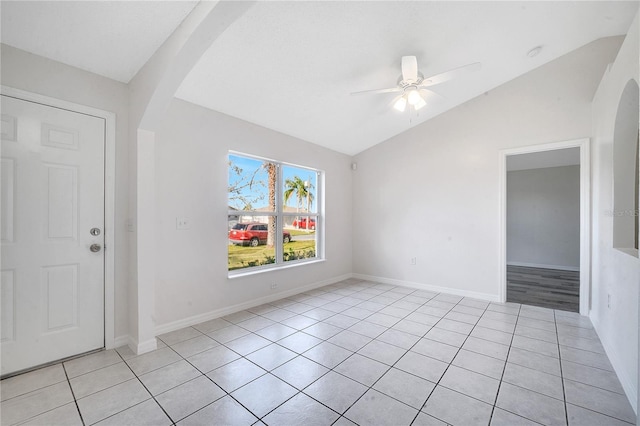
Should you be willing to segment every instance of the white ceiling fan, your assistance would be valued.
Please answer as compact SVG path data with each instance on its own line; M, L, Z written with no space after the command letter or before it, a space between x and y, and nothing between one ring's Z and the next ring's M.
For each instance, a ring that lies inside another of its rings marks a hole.
M401 63L402 74L398 79L396 87L391 88L368 90L350 93L353 95L390 93L403 92L395 101L394 106L395 109L402 112L406 109L407 104L415 110L418 110L426 106L426 102L421 92L435 95L436 94L427 88L452 79L463 72L480 70L481 66L479 62L469 64L426 78L418 70L416 56L403 56Z

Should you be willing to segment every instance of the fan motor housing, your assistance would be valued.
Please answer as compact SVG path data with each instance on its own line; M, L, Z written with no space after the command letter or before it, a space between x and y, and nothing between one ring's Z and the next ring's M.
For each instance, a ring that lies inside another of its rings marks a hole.
M417 89L417 85L418 87L424 81L424 77L422 73L418 72L416 81L407 80L403 80L403 76L401 74L398 78L397 85L404 90L408 89L413 88Z

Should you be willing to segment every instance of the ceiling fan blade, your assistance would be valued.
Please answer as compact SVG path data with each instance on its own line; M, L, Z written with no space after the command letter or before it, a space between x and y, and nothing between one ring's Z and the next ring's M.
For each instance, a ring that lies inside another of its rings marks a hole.
M427 87L443 83L454 78L459 75L465 72L477 71L477 70L481 69L481 63L477 62L475 63L469 64L456 68L450 70L430 77L424 78L419 87Z
M402 71L402 79L405 81L411 81L415 82L418 78L418 72L417 61L416 56L403 56L401 61Z
M419 87L420 92L424 93L427 96L424 96L427 101L430 101L435 100L440 101L445 99L443 96L433 91L423 87Z
M356 92L352 92L351 95L370 94L390 93L403 91L403 89L399 87L393 87L395 88L376 89L361 91Z

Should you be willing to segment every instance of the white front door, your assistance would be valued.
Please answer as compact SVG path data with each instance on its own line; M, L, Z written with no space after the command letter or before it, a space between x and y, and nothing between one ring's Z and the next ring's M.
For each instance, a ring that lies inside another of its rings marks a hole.
M104 347L104 169L105 119L2 95L1 198L0 210L1 226L1 316L0 320L1 376L81 353Z

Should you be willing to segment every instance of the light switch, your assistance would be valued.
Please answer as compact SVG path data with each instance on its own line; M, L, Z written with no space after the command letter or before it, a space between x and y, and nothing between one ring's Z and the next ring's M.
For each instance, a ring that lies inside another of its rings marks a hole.
M189 218L185 217L177 217L176 220L176 229L179 230L186 230L190 228L190 222Z

